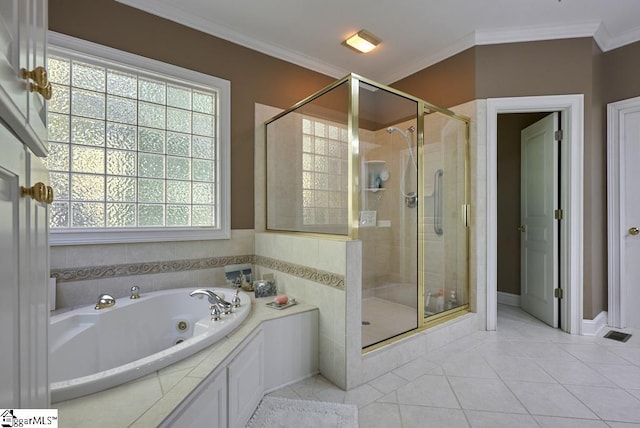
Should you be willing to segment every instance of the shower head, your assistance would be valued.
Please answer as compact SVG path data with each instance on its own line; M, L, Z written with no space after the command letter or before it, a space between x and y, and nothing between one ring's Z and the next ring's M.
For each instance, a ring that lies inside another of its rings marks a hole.
M412 149L412 135L415 131L415 126L411 126L405 131L396 127L389 127L385 130L390 134L397 132L401 135L407 146L407 147L412 164L417 174L418 168L417 162ZM406 171L406 166L403 165L402 170L402 177L400 183L400 192L404 195L407 207L411 208L415 207L415 203L417 200L417 196L415 192L405 193L404 183Z
M395 127L389 127L385 130L390 134L397 131L398 132L402 134L406 139L407 137L407 132L404 131L399 128ZM413 133L415 131L415 127L414 126L410 126L407 130L409 133Z

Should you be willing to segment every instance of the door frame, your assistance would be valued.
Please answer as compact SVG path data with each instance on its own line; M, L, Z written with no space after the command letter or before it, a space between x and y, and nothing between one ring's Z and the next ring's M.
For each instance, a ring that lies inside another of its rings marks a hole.
M560 235L561 245L560 254L561 276L561 285L564 290L565 298L561 300L561 324L564 331L573 334L581 334L583 307L582 303L583 285L583 179L584 125L584 95L580 94L566 95L496 98L487 99L487 182L486 251L487 257L486 286L487 330L496 330L497 324L497 137L497 115L506 113L549 112L558 111L562 112L561 125L564 135L561 150L561 207L564 213L564 217Z
M622 303L625 290L621 282L624 278L623 265L625 258L625 249L624 242L621 238L620 230L622 223L626 196L620 182L620 178L623 172L624 165L620 158L625 152L625 146L624 141L620 140L620 118L624 111L633 107L640 107L640 96L612 103L607 105L607 218L608 250L608 325L614 327L621 328L626 325L625 309Z

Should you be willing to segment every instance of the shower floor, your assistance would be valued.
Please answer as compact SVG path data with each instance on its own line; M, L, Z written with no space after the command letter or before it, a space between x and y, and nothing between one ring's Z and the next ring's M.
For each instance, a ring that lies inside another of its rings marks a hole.
M366 347L413 329L417 327L417 314L416 309L411 307L375 297L362 299L362 346Z

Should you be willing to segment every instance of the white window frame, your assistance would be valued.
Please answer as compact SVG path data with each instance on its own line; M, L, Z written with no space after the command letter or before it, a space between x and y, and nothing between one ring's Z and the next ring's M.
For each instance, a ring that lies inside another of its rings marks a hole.
M214 88L218 94L218 117L219 161L216 178L219 188L219 197L215 204L219 204L219 227L196 227L178 228L174 227L152 228L106 228L81 230L77 228L65 230L51 229L50 236L50 245L105 244L116 243L179 241L223 239L230 239L230 221L231 215L230 202L230 122L231 110L230 106L231 86L229 81L198 72L79 39L53 32L48 32L48 50L50 54L64 56L82 61L92 58L129 66L147 71L150 75L159 74L166 79L176 78L178 83L187 81L210 88Z

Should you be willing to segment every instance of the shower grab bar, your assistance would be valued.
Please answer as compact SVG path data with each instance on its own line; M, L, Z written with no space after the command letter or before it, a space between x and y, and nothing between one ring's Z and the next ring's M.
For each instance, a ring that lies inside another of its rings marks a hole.
M443 181L443 172L442 168L435 171L434 178L434 210L433 214L434 218L434 232L439 236L443 235L443 205L442 201Z

